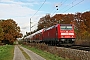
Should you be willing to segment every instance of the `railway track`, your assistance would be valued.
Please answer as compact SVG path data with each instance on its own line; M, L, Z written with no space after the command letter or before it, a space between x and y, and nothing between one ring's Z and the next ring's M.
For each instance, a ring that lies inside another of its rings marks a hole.
M73 46L70 48L75 49L87 51L90 51L90 47L84 46Z
M73 46L69 45L68 46L66 45L59 45L61 46L57 46L57 48L61 47L73 49L86 51L90 51L90 46L86 46L78 45L71 45ZM53 45L49 45L47 46L52 46L53 48Z
M59 45L61 46L56 46L58 49L60 47L73 49L86 51L90 51L90 46L86 46L78 45L71 45L73 46L69 45L68 46L66 45ZM47 45L53 47L55 46L53 45Z
M78 45L75 45L71 46L65 46L65 48L77 49L78 50L90 51L90 47L88 46L82 46ZM62 47L63 47L63 46L62 45Z

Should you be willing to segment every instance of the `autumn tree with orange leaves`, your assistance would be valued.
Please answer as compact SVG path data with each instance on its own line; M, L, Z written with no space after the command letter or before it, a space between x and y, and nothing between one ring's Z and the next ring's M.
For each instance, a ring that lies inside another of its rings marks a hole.
M1 25L3 29L4 34L3 38L4 37L2 41L4 43L9 44L13 44L13 42L17 40L17 38L23 37L22 36L22 34L20 32L20 28L13 19L8 19L6 20L0 20L2 22Z
M0 21L0 44L2 39L3 41L4 37L4 34L3 29L1 25L2 21Z

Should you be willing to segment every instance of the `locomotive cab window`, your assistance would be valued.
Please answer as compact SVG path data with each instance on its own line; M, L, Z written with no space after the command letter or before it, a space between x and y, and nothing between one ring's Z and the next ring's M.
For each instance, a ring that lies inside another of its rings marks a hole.
M72 26L70 24L69 26L61 25L60 28L62 30L72 30Z

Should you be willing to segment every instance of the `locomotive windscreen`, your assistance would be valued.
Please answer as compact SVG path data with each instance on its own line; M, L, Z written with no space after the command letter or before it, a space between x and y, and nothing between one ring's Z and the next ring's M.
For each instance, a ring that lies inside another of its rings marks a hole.
M63 30L72 30L72 25L60 25L60 29Z

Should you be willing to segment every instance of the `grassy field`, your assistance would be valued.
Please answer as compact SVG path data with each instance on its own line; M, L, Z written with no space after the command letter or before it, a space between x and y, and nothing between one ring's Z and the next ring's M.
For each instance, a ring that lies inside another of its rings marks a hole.
M5 46L0 46L0 60L13 60L14 52L14 46L12 45L3 45Z
M41 50L36 48L23 45L25 48L29 49L34 52L41 56L47 60L65 60L65 59L52 54L48 52L44 51Z

